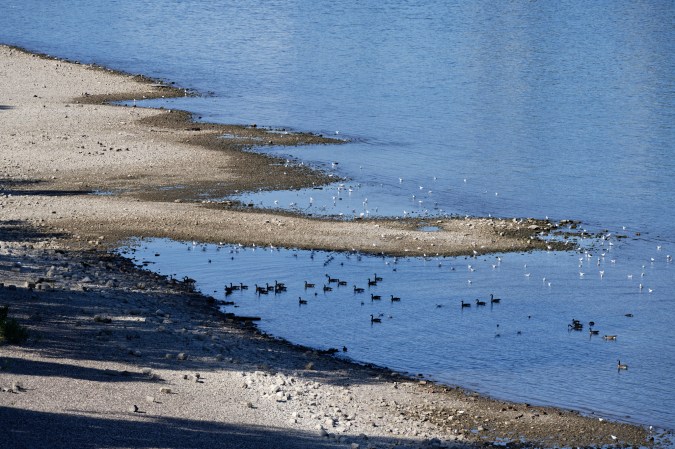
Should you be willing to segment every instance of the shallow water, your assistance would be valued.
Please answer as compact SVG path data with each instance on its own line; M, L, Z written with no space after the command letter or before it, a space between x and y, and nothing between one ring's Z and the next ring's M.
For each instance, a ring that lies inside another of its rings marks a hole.
M169 0L141 3L129 0L111 2L6 0L0 18L0 42L172 81L205 95L150 103L191 110L203 120L313 131L350 139L349 145L265 149L281 157L313 164L349 180L317 190L247 194L240 199L267 207L293 208L310 214L422 216L453 214L579 219L587 229L631 237L612 241L611 256L578 265L578 254L504 255L502 264L493 270L491 260L472 261L479 269L466 271L467 261L447 260L455 272L415 259L398 261L400 280L388 285L407 300L390 306L419 320L392 319L362 332L382 334L366 348L339 301L299 308L285 306L270 310L266 301L241 301L248 312L265 316L265 329L310 345L340 345L333 335L353 336L349 356L407 370L419 371L494 395L582 408L675 428L672 411L673 313L675 277L664 256L675 253L675 161L673 153L675 138L675 39L673 2L420 2L235 1L186 2ZM202 259L181 257L169 270L182 273L204 271L203 289L254 270L261 282L275 273L297 286L299 269L321 280L321 264L302 253L278 253L247 263L246 257L261 257L261 251L239 250L240 264L230 264L214 275L201 267ZM446 316L426 304L485 296L492 291L510 300L496 308ZM335 273L362 282L383 260L335 255L343 264ZM603 333L606 325L621 338L612 344L565 330L570 319L595 320ZM310 314L318 329L303 333L304 326L283 327L283 309L295 316ZM493 338L495 322L520 324L522 335ZM631 366L628 373L611 373L617 357ZM630 321L620 312L630 309L639 311ZM525 312L542 320L522 322ZM529 278L520 269L527 263L532 272ZM405 291L411 281L421 292ZM555 383L575 379L566 389Z
M670 329L671 317L664 312L671 299L675 266L662 250L651 249L654 262L634 259L624 250L631 245L611 238L579 252L542 252L492 255L475 258L390 258L352 254L209 245L153 240L139 242L128 255L154 271L180 278L186 276L196 279L198 289L222 301L235 302L222 309L241 315L261 315L260 329L298 343L326 349L347 347L343 356L470 388L502 398L540 404L556 405L630 421L674 428L675 422L672 372L675 367L675 339ZM278 281L286 284L288 291L257 296L254 285L273 285ZM226 295L224 285L248 284L249 288ZM585 324L582 332L568 329L573 318ZM628 371L617 371L617 360L630 364ZM327 275L347 282L344 286L328 282ZM590 335L588 322L594 321L598 335ZM367 286L376 276L384 278L375 286ZM617 335L616 341L604 341L603 335ZM382 319L382 323L371 323L371 314ZM490 301L490 293L501 299L497 304ZM315 288L304 288L305 281L315 284ZM483 306L475 305L476 298L487 303ZM461 307L462 301L472 303L470 308ZM354 285L366 290L355 294ZM333 290L322 291L325 284ZM382 297L374 301L370 294ZM402 300L391 302L391 296Z

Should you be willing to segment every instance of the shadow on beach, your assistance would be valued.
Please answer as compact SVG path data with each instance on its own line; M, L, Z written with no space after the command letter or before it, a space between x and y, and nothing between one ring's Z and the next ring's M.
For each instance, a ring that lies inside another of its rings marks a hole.
M193 371L268 371L292 375L301 372L305 379L337 384L380 383L385 370L354 364L347 360L328 356L310 348L298 346L263 334L248 322L228 321L207 298L178 283L169 292L153 283L167 283L166 279L141 270L136 270L117 257L110 256L110 263L104 268L113 268L113 272L105 276L109 279L121 278L120 270L133 279L135 284L148 291L131 291L127 288L75 284L86 291L60 290L41 291L20 285L15 288L0 288L1 304L8 305L13 316L29 329L30 339L22 346L31 351L36 351L56 362L40 362L2 357L2 373L65 377L108 382L138 381L142 379L141 368ZM139 367L135 373L84 367L70 361L122 363ZM21 267L23 277L35 280L45 277L44 269L24 263ZM85 260L78 264L92 270L73 274L73 278L93 277L101 265ZM0 275L21 261L20 257L4 255L0 257ZM67 254L54 261L71 259Z
M45 196L49 197L66 196L87 195L92 193L91 191L81 190L38 189L34 189L33 187L44 183L44 181L31 179L27 180L16 180L0 178L0 195L23 196Z
M228 424L195 420L168 418L153 416L134 415L134 420L126 419L122 416L82 416L75 409L69 413L55 413L39 412L0 406L0 419L6 432L0 442L0 448L48 447L53 449L64 448L100 448L119 447L152 448L157 447L178 449L187 448L210 447L243 449L344 448L345 444L332 439L306 433L275 428Z
M65 233L53 232L46 232L32 226L26 222L21 220L0 220L0 242L25 242L42 241L47 239L64 237ZM4 256L0 255L0 260L1 262Z

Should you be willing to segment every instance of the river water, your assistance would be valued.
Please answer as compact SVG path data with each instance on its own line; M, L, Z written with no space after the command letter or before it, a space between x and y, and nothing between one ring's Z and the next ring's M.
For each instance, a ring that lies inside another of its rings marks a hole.
M0 41L59 56L168 80L202 95L151 103L192 111L203 120L318 132L348 139L349 145L266 149L279 157L311 163L348 180L319 190L284 192L248 192L240 198L265 207L291 208L314 214L353 216L437 216L446 214L579 219L584 227L609 237L584 243L579 253L506 254L475 259L386 259L353 255L232 247L206 247L161 241L141 242L135 255L163 272L195 277L201 289L223 299L224 282L287 282L290 291L271 299L236 291L237 312L263 316L262 328L292 341L321 347L348 346L347 355L506 398L567 407L675 429L674 332L675 274L669 255L675 255L675 76L674 3L669 1L555 2L354 1L198 1L112 2L5 0L0 15ZM349 286L316 296L304 290L304 280L323 285L326 273L348 280ZM386 279L371 292L386 295L380 302L353 293L352 284L362 285L376 272ZM502 303L461 310L459 301L489 298L490 292L503 297ZM584 332L567 332L572 317L584 321ZM600 336L588 336L587 321L595 320ZM383 314L383 323L371 326L369 314ZM629 364L628 371L616 372L616 360ZM310 296L307 306L299 307L297 296ZM617 341L603 341L604 334L618 334ZM402 297L401 303L385 301L392 294Z

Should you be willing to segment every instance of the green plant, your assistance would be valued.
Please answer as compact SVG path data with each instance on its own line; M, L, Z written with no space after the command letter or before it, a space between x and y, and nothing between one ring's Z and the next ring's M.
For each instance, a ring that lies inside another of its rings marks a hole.
M17 344L25 341L28 337L28 332L25 327L21 326L16 320L8 317L9 310L8 306L0 307L0 343L6 342L12 344Z

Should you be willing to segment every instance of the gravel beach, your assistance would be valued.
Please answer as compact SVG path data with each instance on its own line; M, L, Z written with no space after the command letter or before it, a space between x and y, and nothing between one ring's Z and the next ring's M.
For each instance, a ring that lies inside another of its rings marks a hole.
M468 391L394 373L379 367L360 365L264 335L250 323L220 315L212 298L193 291L191 285L147 272L109 251L133 237L167 237L176 239L405 255L468 255L491 252L542 249L551 244L537 238L538 232L555 232L559 224L531 219L456 218L433 221L439 232L420 232L420 220L334 220L256 210L222 199L235 191L320 186L333 179L303 166L285 166L272 158L242 150L263 145L341 144L318 135L272 133L255 125L231 126L194 123L185 112L106 105L106 101L186 94L151 80L0 46L0 306L9 306L9 315L30 331L28 341L16 345L0 343L0 423L5 432L0 447L15 448L52 447L271 448L392 448L477 447L500 443L512 447L652 446L654 434L642 427L558 409L498 401Z

